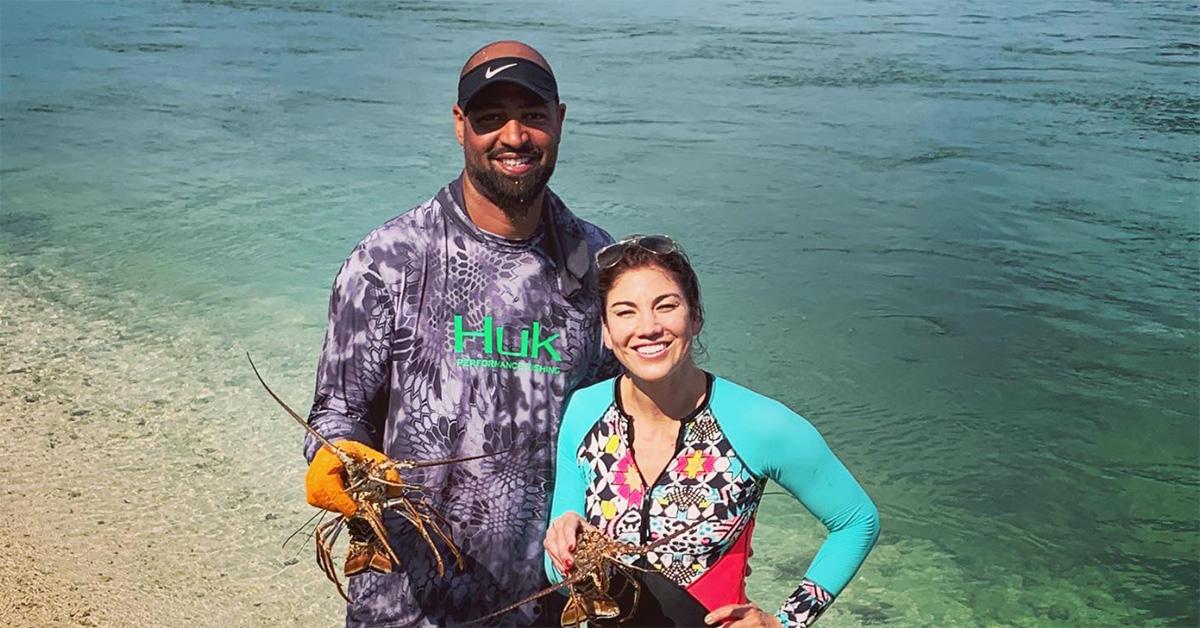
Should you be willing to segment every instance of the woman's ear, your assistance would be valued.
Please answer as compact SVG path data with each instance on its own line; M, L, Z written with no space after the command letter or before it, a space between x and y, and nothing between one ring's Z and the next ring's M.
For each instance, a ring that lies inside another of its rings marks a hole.
M611 340L606 321L602 321L602 338L604 346L611 351L613 348Z

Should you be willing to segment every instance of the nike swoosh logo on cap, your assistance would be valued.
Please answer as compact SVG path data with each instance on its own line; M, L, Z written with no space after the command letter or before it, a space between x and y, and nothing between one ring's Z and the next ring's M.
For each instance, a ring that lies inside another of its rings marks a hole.
M517 63L510 63L512 64L505 65L495 69L489 67L485 72L485 80L490 79L501 72L512 67L516 67Z

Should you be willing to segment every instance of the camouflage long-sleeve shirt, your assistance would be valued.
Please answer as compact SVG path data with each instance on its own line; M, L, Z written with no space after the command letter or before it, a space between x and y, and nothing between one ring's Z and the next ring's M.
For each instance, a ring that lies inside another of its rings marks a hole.
M602 230L576 217L549 191L541 225L530 239L512 242L476 228L463 209L460 178L441 190L434 198L398 216L371 233L355 248L335 279L310 422L323 436L363 441L398 459L430 460L509 450L495 457L409 473L405 481L422 484L431 503L449 522L449 531L464 555L467 568L438 577L428 548L399 516L388 517L390 540L402 563L394 574L363 573L350 578L347 625L450 625L477 617L530 594L543 583L542 552L561 410L571 391L614 374L615 362L601 344L594 253L612 239ZM533 603L510 620L529 623L538 609ZM310 461L318 446L310 436L304 445Z

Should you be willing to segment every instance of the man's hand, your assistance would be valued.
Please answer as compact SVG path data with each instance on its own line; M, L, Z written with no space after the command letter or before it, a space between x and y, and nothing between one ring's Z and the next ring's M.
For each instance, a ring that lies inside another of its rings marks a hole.
M554 566L561 574L565 574L572 569L574 565L571 554L574 550L577 536L583 524L583 519L576 512L567 512L551 523L547 531L545 540L543 545L549 555Z
M344 466L336 454L323 445L317 452L309 466L305 480L307 502L315 507L338 512L350 518L357 511L357 507L353 500L346 492L343 478ZM354 458L361 461L370 460L382 463L388 459L384 454L356 441L343 440L335 443L337 447ZM395 481L399 480L398 472L392 471L388 475L396 474Z
M719 608L708 614L705 618L705 623L709 625L723 624L724 628L782 628L780 621L776 616L767 613L754 604L730 604Z

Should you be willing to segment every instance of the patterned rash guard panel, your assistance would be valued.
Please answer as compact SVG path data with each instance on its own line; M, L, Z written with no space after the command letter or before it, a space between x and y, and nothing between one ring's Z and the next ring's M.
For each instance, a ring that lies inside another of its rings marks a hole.
M584 439L576 455L589 468L594 481L587 486L585 511L588 521L612 537L634 545L647 543L677 529L677 522L704 521L660 551L651 551L645 556L650 565L678 584L686 587L706 572L739 538L755 514L765 482L752 474L735 453L707 406L682 425L678 450L651 489L644 486L630 449L630 421L614 401Z
M496 457L408 472L406 482L424 485L426 497L448 522L448 531L464 553L466 569L439 577L427 546L399 516L386 516L392 546L402 559L394 574L365 573L350 577L347 625L404 626L457 624L535 591L543 581L539 563L547 517L546 506L561 410L569 391L614 373L615 364L600 342L593 259L595 251L612 240L605 232L573 216L556 196L548 192L545 219L533 238L515 243L481 231L471 223L461 205L461 181L455 181L434 198L386 223L362 240L335 279L310 424L327 437L357 439L399 459L430 460L509 450ZM531 605L506 619L527 625L539 608ZM310 436L304 445L309 460L318 446Z
M647 557L651 565L682 586L699 585L707 572L719 563L752 522L768 478L780 484L824 523L830 532L795 592L783 604L776 615L784 626L809 626L831 604L862 563L878 536L878 515L873 503L808 422L775 401L716 377L711 381L708 401L682 428L677 453L647 496L628 449L628 420L621 411L614 382L602 382L576 393L568 407L560 434L556 483L551 511L552 520L570 510L580 513L590 522L623 541L639 544L673 532L711 514L712 518ZM562 579L547 557L545 566L552 581Z

